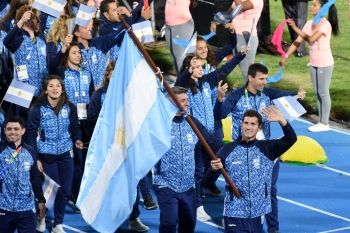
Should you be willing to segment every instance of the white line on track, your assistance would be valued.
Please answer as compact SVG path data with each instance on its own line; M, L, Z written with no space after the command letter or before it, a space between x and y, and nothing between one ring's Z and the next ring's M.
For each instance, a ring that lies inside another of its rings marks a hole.
M335 128L330 127L330 130L333 131L343 134L348 135L350 136L350 132L344 130L340 130ZM297 119L297 121L305 123L309 125L312 125L312 123L306 120L302 119L298 118L300 119Z
M279 196L276 197L281 200L298 206L318 212L329 216L343 220L347 222L350 222L350 219L345 217L343 217L339 215L334 214L327 211L322 210L317 208L300 203L283 197ZM220 177L218 180L225 182L225 180L224 179Z
M63 227L72 231L80 233L88 233L80 230L67 225L63 224Z
M334 214L327 211L322 210L317 208L294 201L280 196L277 196L277 198L284 201L298 206L312 210L316 212L318 212L332 217L340 219L344 221L350 222L350 220L349 218L343 217L339 215Z
M315 166L328 170L338 173L343 175L350 176L350 173L343 171L333 168L327 166L322 164L315 164Z
M341 228L324 231L320 232L317 233L326 233L337 232L341 231L348 230L350 229L350 227L343 227L345 228Z
M207 221L203 222L201 221L202 223L218 228L224 230L224 227L220 225L218 225L212 222Z

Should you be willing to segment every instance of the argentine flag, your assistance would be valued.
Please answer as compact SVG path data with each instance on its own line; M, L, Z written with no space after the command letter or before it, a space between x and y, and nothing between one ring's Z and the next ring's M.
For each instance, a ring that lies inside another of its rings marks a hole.
M276 105L278 109L285 118L290 121L294 120L304 114L306 111L303 107L297 100L295 97L291 96L286 96L276 99L272 100L272 102Z
M4 100L8 102L14 103L14 104L22 106L26 108L29 108L31 102L35 91L35 87L21 81L17 80L14 77L4 97Z
M66 4L66 0L34 0L33 5L32 3L32 8L34 8L38 10L46 13L57 18L58 17L61 15Z
M115 68L90 144L87 156L84 173L77 202L84 220L99 232L113 232L128 218L135 200L138 183L171 146L170 140L171 124L177 110L173 104L169 101L159 89L157 79L155 75L127 33L120 49L120 55Z
M79 25L83 27L87 27L89 24L94 15L95 15L96 9L95 7L91 7L83 4L80 4L78 12L75 20L75 24Z

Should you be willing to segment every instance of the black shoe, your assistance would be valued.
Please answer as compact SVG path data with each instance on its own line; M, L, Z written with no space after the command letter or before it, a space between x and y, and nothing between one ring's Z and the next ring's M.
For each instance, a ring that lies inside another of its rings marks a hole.
M76 205L76 201L72 200L69 200L68 204L69 204L75 213L80 213L81 211L80 210Z
M206 186L208 185L204 185L203 187L209 191L210 191L211 195L216 196L220 196L221 194L221 192L218 188L215 183L211 185Z
M148 197L144 198L143 205L144 208L148 210L150 210L157 209L158 207L158 206L154 201L152 197L153 196L146 196Z

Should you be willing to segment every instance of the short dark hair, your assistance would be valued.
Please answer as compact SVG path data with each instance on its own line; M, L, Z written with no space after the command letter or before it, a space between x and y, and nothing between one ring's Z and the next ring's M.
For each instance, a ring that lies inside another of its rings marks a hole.
M116 3L116 1L114 0L106 0L102 1L102 2L100 6L100 13L103 14L103 13L108 11L109 6L107 6L111 3Z
M22 127L20 128L25 128L25 124L23 118L22 118L18 116L12 115L14 116L9 116L5 121L3 125L5 130L6 126L7 128L7 124L11 122L12 123L20 123L18 124Z
M262 124L262 118L261 114L257 111L252 109L248 109L247 112L246 110L243 116L243 121L245 117L255 117L258 119L258 123L260 127Z
M177 95L187 93L188 90L186 88L178 86L175 86L171 88L174 93L175 94Z
M256 75L258 72L265 74L268 74L268 69L265 65L258 63L253 63L255 64L251 64L248 69L248 75L252 76L254 79Z

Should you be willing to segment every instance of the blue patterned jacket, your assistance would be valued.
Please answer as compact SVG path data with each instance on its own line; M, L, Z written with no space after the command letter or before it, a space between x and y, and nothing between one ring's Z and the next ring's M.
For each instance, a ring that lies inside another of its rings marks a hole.
M35 198L41 201L45 201L43 194L42 187L41 189L42 183L38 169L37 171L36 160L37 158L35 150L29 146L25 144L20 145L21 149L16 158L13 158L16 148L14 144L4 141L0 143L0 209L7 210L7 211L16 212L32 210L35 212Z
M29 140L31 145L36 148L39 154L44 154L59 155L68 151L72 150L74 142L81 139L81 135L76 108L72 103L64 104L62 108L56 116L54 110L46 99L31 107L28 117L27 130Z
M120 47L125 32L123 28L121 27L115 31L109 34L102 36L96 37L90 40L88 44L88 48L84 48L83 44L79 44L80 49L82 54L83 62L82 66L87 68L93 75L93 83L95 88L101 86L104 76L105 69L108 64L109 58L107 53L109 52L112 47L116 45Z
M38 96L40 94L43 83L48 73L47 71L46 54L46 44L43 38L36 36L36 40L33 42L28 33L16 26L9 31L3 42L6 47L13 53L13 59L14 65L18 66L22 65L26 65L29 78L26 82L35 87L35 91L34 96ZM14 76L18 79L17 71Z
M177 80L175 84L177 86L181 86L187 88L189 88L188 93L190 108L191 115L197 118L207 129L210 133L214 133L214 119L213 108L212 95L220 80L224 79L239 63L245 56L240 53L239 52L236 56L220 68L202 76L203 77L198 79L198 86L196 87L197 91L191 90L194 84L192 82L191 75L187 70L183 72Z
M77 103L84 103L89 104L90 102L90 87L92 79L89 70L88 71L85 67L81 67L79 71L71 69L69 67L65 69L64 73L64 77L63 77L66 90L68 96L70 101L75 105L77 105Z
M296 94L295 92L279 90L279 89L265 87L262 92L254 94L248 91L246 91L246 87L242 87L235 90L228 94L222 103L217 101L214 108L214 114L215 120L219 120L224 119L230 112L232 116L232 139L237 140L241 135L241 127L240 127L245 110L252 109L258 111L262 115L263 119L262 129L266 139L270 139L270 125L269 121L265 118L261 111L264 107L272 105L271 101L278 98L285 96L291 96Z
M154 184L160 188L165 187L169 188L175 192L180 193L184 192L195 186L195 160L194 155L199 145L197 137L183 116L177 116L173 119L171 133L171 148L163 155L161 159L154 168ZM192 117L193 120L204 137L215 153L221 147L222 143L215 138L214 136L210 135L203 125L196 119Z
M261 216L271 211L271 189L272 169L274 164L273 160L274 160L290 148L297 140L295 132L288 122L287 125L282 127L284 135L281 139L271 140L256 140L248 142L242 141L235 141L223 146L218 153L218 155L223 163L225 169L236 185L241 194L241 198L236 198L231 191L226 191L226 196L224 202L224 216L239 218L253 218Z

